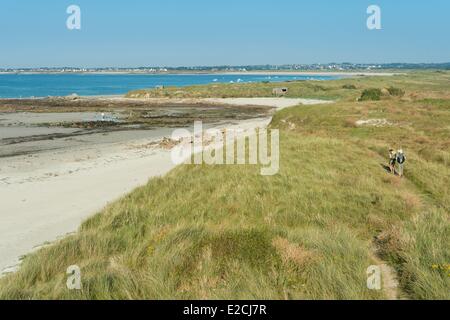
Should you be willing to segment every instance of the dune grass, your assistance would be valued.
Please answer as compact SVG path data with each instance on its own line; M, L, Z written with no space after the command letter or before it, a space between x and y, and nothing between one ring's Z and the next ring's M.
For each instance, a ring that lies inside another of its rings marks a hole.
M348 143L353 143L363 150L375 153L368 157L361 157L362 162L379 158L379 169L383 164L387 146L402 147L408 154L408 162L405 179L383 174L383 170L378 170L384 184L395 190L397 198L403 201L403 209L399 209L390 204L370 215L367 227L372 226L376 253L395 267L398 273L403 296L415 299L450 299L450 272L444 270L436 271L432 265L448 266L450 258L450 173L449 151L450 141L450 99L438 99L409 102L397 100L354 104L340 103L329 106L294 108L280 112L276 116L271 126L291 128L297 123L294 130L304 138L310 136L344 140ZM361 127L354 125L356 119L367 119L380 117L387 118L390 124L382 127ZM404 216L394 220L395 213L403 212ZM383 218L381 212L390 212ZM375 162L370 171L376 170ZM385 199L385 195L379 195L381 199ZM353 197L350 201L354 202L357 198Z
M366 286L366 268L382 259L395 268L400 283L399 298L420 299L449 299L450 274L435 266L450 264L450 198L449 194L450 176L450 107L449 88L443 85L449 74L425 73L411 77L409 86L395 80L385 85L403 88L407 94L403 97L392 97L374 102L357 102L358 92L345 96L340 93L343 84L359 82L358 87L373 87L380 79L339 80L330 94L340 97L340 101L332 105L300 106L283 110L275 114L270 127L280 129L280 171L278 175L266 177L259 175L259 166L231 166L182 165L162 178L153 179L85 222L77 233L26 257L19 271L0 280L0 299L385 299L386 291L368 290ZM387 149L391 147L403 147L408 157L404 179L388 174L385 169ZM66 267L76 264L82 269L82 291L66 289ZM384 126L359 126L357 120L386 119Z
M199 85L184 87L168 87L161 89L149 89L130 91L126 97L135 98L199 98L210 97L214 98L243 97L273 97L272 89L278 87L284 87L288 88L288 92L287 97L296 98L302 98L355 101L360 98L364 90L371 89L385 89L390 94L396 94L405 92L408 97L415 99L426 96L431 97L444 96L450 99L450 92L448 92L448 84L450 80L450 72L446 71L431 71L411 72L407 74L401 74L393 76L367 76L347 78L338 80L324 81L296 81L277 83L245 83L223 84ZM425 85L427 89L426 93L422 90ZM389 89L395 88L395 92ZM447 87L447 93L444 92Z

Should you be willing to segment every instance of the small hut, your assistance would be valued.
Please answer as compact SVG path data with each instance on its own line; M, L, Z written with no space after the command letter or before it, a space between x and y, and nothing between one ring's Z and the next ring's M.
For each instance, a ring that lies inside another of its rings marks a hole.
M279 96L283 96L287 94L288 92L288 88L284 87L280 87L282 88L274 88L272 92L273 94L274 95Z

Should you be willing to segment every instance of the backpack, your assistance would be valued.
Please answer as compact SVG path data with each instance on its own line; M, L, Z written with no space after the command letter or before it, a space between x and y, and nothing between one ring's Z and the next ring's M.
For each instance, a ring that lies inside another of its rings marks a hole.
M406 159L403 153L399 153L398 155L397 153L397 157L396 159L399 164L403 164L406 160Z

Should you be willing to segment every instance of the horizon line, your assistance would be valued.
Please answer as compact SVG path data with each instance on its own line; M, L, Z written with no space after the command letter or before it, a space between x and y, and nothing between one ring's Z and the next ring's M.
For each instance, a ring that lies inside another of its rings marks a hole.
M450 64L449 60L444 62L385 62L381 63L367 62L362 63L356 62L328 62L306 63L295 63L273 64L268 63L266 64L242 64L236 65L232 64L204 65L151 65L143 66L145 65L137 66L72 66L68 65L62 66L31 66L23 67L19 66L11 67L0 67L0 70L9 69L58 69L65 68L88 69L106 69L110 68L119 69L128 69L151 68L168 68L172 69L183 68L225 68L230 67L234 68L255 67L275 67L298 66L308 66L331 65L343 65L347 64L351 65L374 66L393 65L397 64L412 65L445 65Z

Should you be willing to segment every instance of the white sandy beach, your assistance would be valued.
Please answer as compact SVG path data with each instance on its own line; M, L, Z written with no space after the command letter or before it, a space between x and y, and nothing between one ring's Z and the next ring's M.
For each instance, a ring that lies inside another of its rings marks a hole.
M171 129L164 129L150 133L139 133L132 139L125 139L122 133L84 137L61 142L72 143L69 148L56 147L22 155L0 157L0 193L1 197L0 228L0 271L9 272L17 268L20 256L29 253L35 248L75 231L85 219L100 211L104 206L145 183L152 177L163 175L174 167L170 157L170 150L147 146L151 142L158 141L165 137L170 137ZM202 99L210 104L261 105L276 107L280 109L300 104L315 104L324 102L317 100L274 98L243 99ZM242 121L235 126L246 128L263 127L270 123L270 117Z

